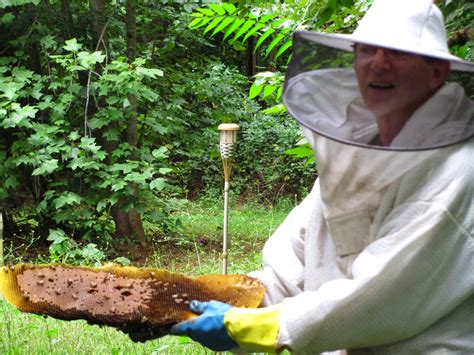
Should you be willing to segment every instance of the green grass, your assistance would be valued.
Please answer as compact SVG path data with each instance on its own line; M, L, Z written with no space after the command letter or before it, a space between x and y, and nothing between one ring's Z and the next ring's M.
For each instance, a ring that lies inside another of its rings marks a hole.
M212 352L186 338L169 336L143 343L135 343L130 341L127 335L110 327L101 327L93 325L89 325L84 321L61 321L48 317L44 317L32 314L22 313L4 301L0 301L0 354L7 354L118 354L214 354Z
M179 232L168 238L156 237L152 246L153 250L143 263L144 265L194 274L222 273L223 205L219 203L205 200L186 204L175 213L175 217L180 220L181 226ZM286 216L293 205L288 201L283 201L279 206L265 206L253 204L239 205L231 203L229 207L228 241L229 245L229 273L246 273L261 267L261 251L265 242Z
M143 343L134 343L123 333L113 328L89 325L84 321L64 321L21 312L0 299L0 354L165 354L215 354L185 337L168 336ZM209 274L222 272L222 229L223 219L222 204L204 200L187 204L175 215L182 223L182 227L178 234L167 240L161 237L151 238L153 242L149 247L145 258L135 264L192 274ZM291 203L287 202L275 207L252 205L241 205L231 204L229 210L229 236L230 242L229 273L246 273L261 267L261 258L260 253L265 241L278 226L291 208ZM152 234L153 226L147 225L147 231ZM36 261L25 260L25 256L20 253L22 261ZM10 262L15 261L10 253Z

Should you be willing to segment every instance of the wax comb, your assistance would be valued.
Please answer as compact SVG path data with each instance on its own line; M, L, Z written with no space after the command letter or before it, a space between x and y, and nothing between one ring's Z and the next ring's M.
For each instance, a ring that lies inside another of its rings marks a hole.
M20 264L13 266L0 267L0 289L7 301L15 306L21 311L44 315L64 320L84 319L92 324L107 325L123 330L136 326L149 331L148 338L158 337L168 334L172 325L196 316L189 310L189 301L194 300L204 301L215 300L224 302L233 306L255 308L261 303L266 289L258 280L244 275L214 275L192 276L159 269L114 266L107 266L96 268L61 264L51 265Z

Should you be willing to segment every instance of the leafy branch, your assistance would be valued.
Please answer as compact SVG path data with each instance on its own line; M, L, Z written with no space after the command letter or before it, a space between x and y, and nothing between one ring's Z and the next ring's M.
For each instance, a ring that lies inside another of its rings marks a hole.
M271 62L276 63L277 59L287 56L285 63L288 63L291 58L291 54L287 55L291 50L292 46L291 33L297 29L303 29L308 27L321 28L328 23L327 30L331 32L337 31L351 23L360 16L360 9L350 9L354 6L355 0L327 0L324 5L320 4L315 8L313 3L308 5L303 18L296 15L280 15L281 11L263 11L256 8L252 9L244 8L239 9L231 3L209 4L205 7L196 9L191 15L193 19L188 25L191 30L204 29L202 34L213 37L221 33L222 39L235 47L244 45L251 38L257 38L252 53L262 52L264 59L271 58ZM254 81L250 88L249 98L253 99L258 98L273 105L264 112L271 114L278 114L286 112L281 102L282 85L285 73L265 71L254 76ZM364 5L371 0L364 0L359 5L363 11ZM310 11L313 6L316 10Z
M275 13L260 14L258 11L238 10L233 4L227 3L221 4L210 4L205 8L199 8L190 15L194 18L188 26L193 30L204 28L203 34L214 36L221 34L223 40L234 46L238 44L243 45L251 38L257 38L253 50L254 54L261 49L264 59L271 58L274 63L291 49L292 45L291 34L299 25L296 21L282 17ZM283 75L279 72L265 72L256 74L255 80L250 89L249 95L251 99L259 97L265 101L271 101L278 104L270 109L270 113L284 112L284 107L280 104L281 98Z
M232 4L225 3L221 4L209 4L207 8L199 8L190 15L195 18L189 25L190 29L195 30L205 26L203 34L211 33L211 37L219 33L223 34L223 41L227 40L232 45L238 41L242 44L246 42L253 36L259 37L253 49L254 53L266 42L268 43L265 50L264 58L268 57L272 51L278 49L273 59L274 61L280 57L290 49L292 44L290 34L296 27L295 21L283 18L274 13L269 13L259 16L256 12L248 11L240 11Z

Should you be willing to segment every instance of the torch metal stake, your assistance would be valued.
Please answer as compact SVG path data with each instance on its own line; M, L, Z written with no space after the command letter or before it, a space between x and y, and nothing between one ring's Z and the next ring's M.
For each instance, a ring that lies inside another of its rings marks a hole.
M218 129L220 132L220 149L224 173L224 211L223 244L223 252L222 256L223 260L223 274L227 274L228 262L228 198L230 186L230 179L232 163L232 158L237 139L237 132L240 127L236 124L228 123L219 125Z
M223 255L222 253L223 261L223 274L227 274L228 262L228 206L229 186L229 182L225 180L224 185L224 214L223 237Z

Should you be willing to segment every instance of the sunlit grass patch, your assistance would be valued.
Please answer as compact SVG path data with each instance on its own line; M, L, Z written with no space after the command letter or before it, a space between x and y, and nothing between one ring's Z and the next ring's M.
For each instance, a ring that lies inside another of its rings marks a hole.
M198 274L222 273L223 204L202 200L188 204L183 208L176 212L176 216L182 224L179 234L164 240L159 238L153 242L154 251L146 260L147 266L169 269L174 271ZM286 201L277 206L265 206L253 204L239 205L232 202L229 208L228 243L229 247L228 264L229 273L245 273L261 268L261 251L266 241L287 215L292 206L290 202Z
M52 318L17 311L14 307L0 300L0 354L7 354L145 354L175 354L179 353L198 354L212 354L214 353L184 337L167 336L159 339L142 343L135 343L130 340L127 335L111 327L102 327L88 324L84 321L63 321Z

